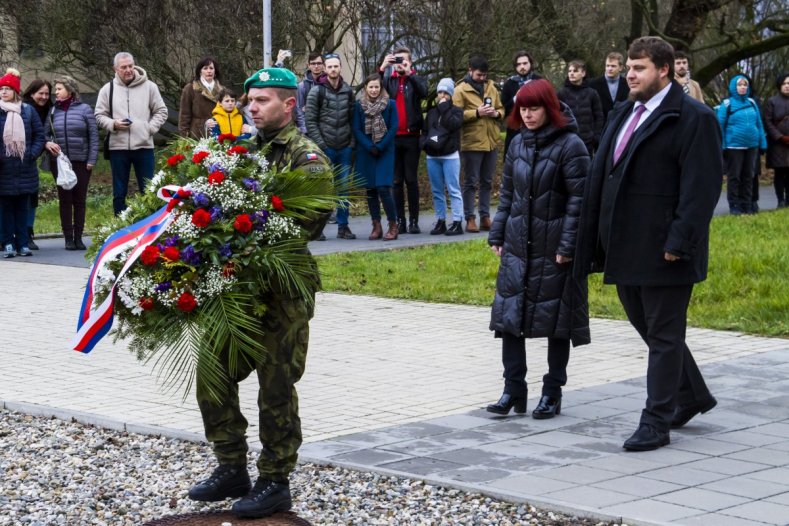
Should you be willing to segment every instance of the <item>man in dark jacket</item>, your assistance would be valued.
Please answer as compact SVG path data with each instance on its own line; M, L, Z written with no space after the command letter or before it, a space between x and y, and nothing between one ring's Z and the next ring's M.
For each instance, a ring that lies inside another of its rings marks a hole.
M515 96L522 85L527 81L540 79L543 77L533 72L533 66L534 62L530 54L524 50L518 50L513 56L513 64L516 74L510 77L503 83L501 95L502 102L505 110L505 121L513 109ZM510 142L514 136L518 134L518 130L514 130L507 128L505 140L504 155L508 151Z
M353 90L341 77L341 61L339 55L332 53L324 56L326 74L319 77L317 85L308 93L305 113L308 137L318 145L330 160L335 173L335 181L340 195L347 195L351 169L354 140L352 130L353 112L355 100ZM349 203L346 201L338 207L336 212L338 229L337 239L357 239L348 226L349 214Z
M412 65L411 51L407 48L401 47L385 57L379 69L382 80L382 85L396 105L398 113L398 128L395 138L395 169L393 185L394 189L394 198L397 209L399 233L407 233L417 234L421 232L418 224L419 212L419 192L417 175L420 153L420 134L423 127L422 103L428 92L427 80L416 73ZM407 230L405 222L405 207L404 182L407 189L409 213L409 224Z
M621 75L624 67L624 58L621 53L615 52L611 52L606 58L604 75L589 81L589 86L597 91L601 101L604 118L606 118L608 114L616 103L622 101L627 100L629 89L627 82Z
M656 449L669 443L669 428L682 426L699 413L705 413L716 405L685 342L687 311L694 284L706 279L708 260L709 225L720 194L722 180L721 135L715 116L709 108L684 95L682 87L673 80L673 47L658 37L642 37L632 43L627 63L631 102L617 106L611 113L585 190L575 271L580 274L603 270L605 283L614 284L629 320L648 345L647 398L638 429L624 444L625 449L639 451Z
M568 65L568 75L564 87L559 90L558 98L570 107L577 122L578 134L585 144L590 155L593 154L599 142L604 122L604 118L599 97L596 91L588 86L585 81L586 73L586 64L579 60L573 60Z

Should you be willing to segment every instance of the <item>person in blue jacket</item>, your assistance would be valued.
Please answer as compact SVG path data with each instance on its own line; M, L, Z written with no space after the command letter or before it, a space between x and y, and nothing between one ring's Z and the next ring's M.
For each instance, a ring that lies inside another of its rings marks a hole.
M31 106L21 101L20 92L20 76L17 70L10 68L0 80L0 129L2 133L2 146L0 146L0 214L2 214L2 244L4 258L11 258L15 256L32 256L27 228L28 213L31 194L38 193L39 177L36 160L41 154L44 146L44 132L40 119Z
M749 214L754 212L752 201L754 170L759 151L767 148L766 137L758 105L751 96L751 87L747 78L739 73L731 79L729 86L730 97L723 100L716 113L723 137L722 144L727 180L727 197L731 215Z
M372 220L373 228L369 240L382 239L386 241L397 239L398 234L396 209L392 193L394 170L394 156L395 150L394 139L398 126L398 115L395 103L382 88L379 75L375 74L367 77L363 85L364 89L361 99L357 101L353 117L352 128L356 141L356 170L363 177L367 191L367 200ZM380 204L382 204L388 221L388 230L384 234L381 222Z

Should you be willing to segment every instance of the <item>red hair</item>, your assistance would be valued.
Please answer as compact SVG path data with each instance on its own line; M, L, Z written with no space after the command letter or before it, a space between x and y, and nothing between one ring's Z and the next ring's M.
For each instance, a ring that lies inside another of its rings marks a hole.
M567 118L562 114L561 105L553 86L546 80L540 79L528 81L519 89L515 97L515 103L512 111L507 120L508 127L515 130L520 129L524 124L519 110L524 107L544 107L549 121L555 128L561 128L567 124Z

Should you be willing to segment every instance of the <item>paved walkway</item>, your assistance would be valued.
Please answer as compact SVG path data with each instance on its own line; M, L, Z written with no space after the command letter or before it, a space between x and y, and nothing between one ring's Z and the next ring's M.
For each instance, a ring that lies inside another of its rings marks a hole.
M305 440L301 458L417 477L555 508L625 518L629 524L786 524L789 519L789 341L706 330L689 330L688 341L721 404L716 410L693 421L686 430L672 433L672 445L655 452L629 455L621 450L621 442L633 431L644 396L645 347L626 322L593 320L593 344L573 350L562 416L541 422L527 417L495 418L479 409L501 394L499 346L487 330L488 308L428 304L321 293L312 327L308 370L299 385ZM192 397L162 393L149 367L137 363L126 345L106 339L88 356L67 350L88 270L82 268L33 264L16 260L0 262L0 288L3 292L0 326L4 343L0 359L0 400L7 409L54 415L136 432L159 433L195 440L202 439L200 417ZM540 378L545 372L545 346L539 340L529 347L531 398L538 397ZM242 406L247 415L255 413L256 382L242 383Z

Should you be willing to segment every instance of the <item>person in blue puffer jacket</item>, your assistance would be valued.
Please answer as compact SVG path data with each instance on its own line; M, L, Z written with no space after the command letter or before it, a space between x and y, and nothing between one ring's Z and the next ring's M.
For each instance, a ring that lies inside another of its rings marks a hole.
M767 148L766 138L758 106L751 96L751 86L745 75L737 74L731 80L729 86L730 97L723 100L716 113L723 135L722 145L727 179L727 198L731 214L736 215L753 213L752 196L754 169L759 152Z
M67 156L77 177L77 184L70 191L57 186L61 226L64 235L66 250L86 250L82 239L86 213L86 199L91 172L97 161L99 143L97 126L93 110L89 105L81 101L76 81L71 77L65 75L54 79L55 105L45 126L47 143L46 148L53 155L52 170L53 176L57 179L57 155L62 152Z
M33 256L28 244L27 220L31 194L38 193L39 178L36 160L41 154L44 143L44 134L40 119L32 107L20 100L20 76L17 70L10 68L0 79L0 130L2 134L2 145L0 145L0 213L2 217L2 233L3 256L8 259L17 256Z

